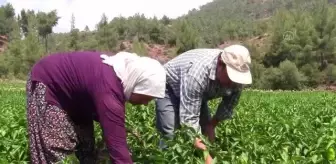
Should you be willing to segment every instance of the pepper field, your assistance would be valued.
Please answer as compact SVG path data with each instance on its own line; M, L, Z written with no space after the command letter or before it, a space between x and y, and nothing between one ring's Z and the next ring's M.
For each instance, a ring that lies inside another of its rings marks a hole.
M246 90L242 95L241 100L235 111L233 119L222 122L216 130L216 142L208 147L216 162L217 163L257 164L284 163L288 164L335 163L336 135L336 94L331 92L315 91L303 91L299 92L283 91L271 92ZM162 151L158 149L158 135L155 128L155 113L153 103L148 106L127 106L127 113L128 143L135 163L188 163L193 164L204 163L203 153L193 149L190 135L178 131L174 142L169 142L169 150ZM25 103L25 87L24 83L0 82L0 163L9 164L29 163ZM103 142L98 123L95 130L100 163L107 163L108 156ZM63 163L78 163L74 155L68 157ZM214 100L209 105L212 109L216 109L217 104Z

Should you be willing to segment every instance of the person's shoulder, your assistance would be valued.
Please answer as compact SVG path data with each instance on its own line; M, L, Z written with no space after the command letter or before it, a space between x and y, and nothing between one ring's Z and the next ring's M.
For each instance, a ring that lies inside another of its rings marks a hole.
M195 49L187 51L188 52L183 53L183 55L191 55L194 60L196 61L205 62L209 62L207 61L214 59L212 58L218 57L221 51L220 49L201 48L197 49Z
M106 53L98 51L91 51L88 50L84 51L71 51L66 53L66 54L71 55L77 56L81 56L85 55L92 56L104 54L106 54Z
M221 51L221 49L215 48L195 48L197 49L192 49L185 52L183 53L190 52L212 52Z
M197 49L192 49L184 52L170 60L166 63L165 62L164 67L166 67L177 64L184 64L189 63L192 65L197 65L194 67L208 67L212 64L216 57L218 57L221 51L220 49L203 48L199 48Z

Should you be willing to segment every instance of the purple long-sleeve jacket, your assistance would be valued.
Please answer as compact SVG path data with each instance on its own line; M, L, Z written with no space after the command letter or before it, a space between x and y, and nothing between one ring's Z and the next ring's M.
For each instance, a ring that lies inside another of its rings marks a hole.
M33 66L31 74L32 81L38 81L43 82L47 86L46 101L51 104L55 105L67 111L76 124L81 124L90 123L94 119L100 123L103 130L105 140L110 154L110 158L113 163L127 164L132 162L127 145L126 137L127 135L125 125L125 98L123 92L123 88L120 80L116 75L112 67L103 63L100 57L101 53L97 52L71 52L67 53L62 53L52 54L42 59Z

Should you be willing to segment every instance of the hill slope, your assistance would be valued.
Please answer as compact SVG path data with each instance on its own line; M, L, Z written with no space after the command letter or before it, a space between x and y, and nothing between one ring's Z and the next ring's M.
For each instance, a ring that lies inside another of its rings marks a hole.
M70 33L59 34L49 33L51 28L57 20L55 13L38 14L31 11L22 11L18 18L13 16L13 9L9 6L0 8L0 24L12 25L13 29L0 25L0 33L5 33L10 36L7 50L0 57L0 76L16 76L25 75L34 62L44 55L53 52L81 50L91 50L115 53L121 50L125 50L135 52L140 55L147 55L159 60L163 63L182 52L195 48L224 47L234 43L240 43L248 46L251 52L253 61L252 68L254 79L253 87L267 89L300 89L304 87L314 87L318 85L336 83L336 7L330 4L336 2L336 0L242 0L215 0L203 6L198 10L192 10L187 14L176 19L169 19L168 17L148 19L142 15L138 14L127 18L120 17L110 20L104 15L97 22L97 30L91 30L87 28L83 31L76 29L74 16L71 25L72 29ZM53 22L50 26L49 22Z

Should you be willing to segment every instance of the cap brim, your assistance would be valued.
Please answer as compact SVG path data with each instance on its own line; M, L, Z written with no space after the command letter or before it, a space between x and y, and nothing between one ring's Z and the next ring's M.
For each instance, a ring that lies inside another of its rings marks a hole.
M246 72L240 72L232 68L227 65L226 67L228 75L231 81L236 82L234 83L245 84L252 84L252 76L250 70Z

